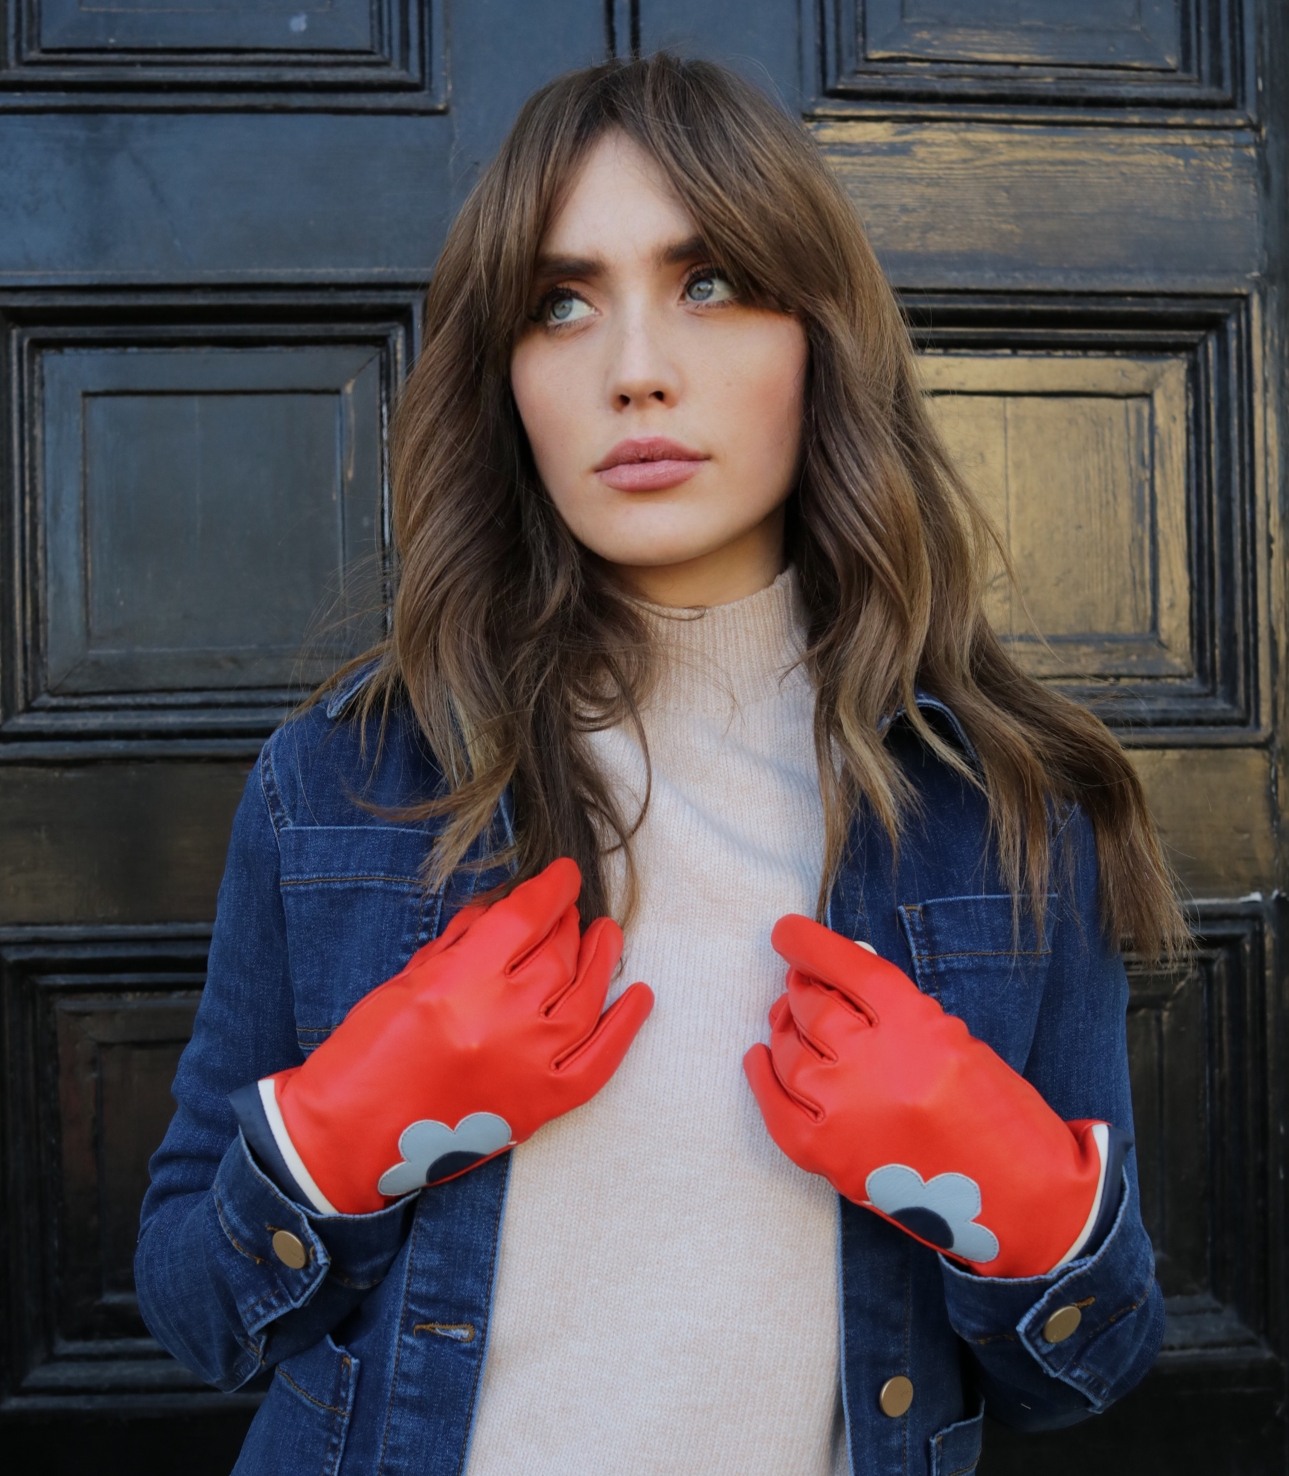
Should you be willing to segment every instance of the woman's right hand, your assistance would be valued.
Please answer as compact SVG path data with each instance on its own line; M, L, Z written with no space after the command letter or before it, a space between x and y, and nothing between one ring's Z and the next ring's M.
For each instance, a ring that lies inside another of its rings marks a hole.
M322 1213L360 1214L375 1211L414 1189L447 1180L524 1140L545 1122L586 1102L613 1074L653 1005L653 992L643 983L633 983L608 1010L602 1010L609 982L622 950L622 931L610 917L597 918L582 934L576 904L582 876L572 859L560 858L490 907L470 907L455 917L442 936L419 950L398 974L366 995L301 1065L263 1078L252 1089L287 1169L306 1198ZM245 1121L245 1092L233 1096Z

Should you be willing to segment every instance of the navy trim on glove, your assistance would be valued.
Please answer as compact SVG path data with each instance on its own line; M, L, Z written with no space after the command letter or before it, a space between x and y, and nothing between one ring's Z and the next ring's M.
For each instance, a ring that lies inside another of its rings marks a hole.
M247 1144L262 1171L286 1194L303 1205L312 1208L310 1197L291 1173L279 1149L266 1116L261 1098L259 1082L255 1081L229 1092L229 1100L236 1114Z
M1087 1239L1077 1255L1079 1259L1093 1254L1100 1247L1114 1224L1123 1198L1123 1181L1122 1168L1128 1152L1134 1145L1133 1136L1121 1129L1109 1124L1108 1139L1105 1152L1106 1161L1103 1182L1105 1186L1098 1212Z

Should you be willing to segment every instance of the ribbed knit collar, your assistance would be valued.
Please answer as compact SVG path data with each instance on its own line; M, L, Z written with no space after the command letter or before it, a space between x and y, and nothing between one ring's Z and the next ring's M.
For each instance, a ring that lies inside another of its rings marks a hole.
M678 608L637 600L658 652L660 680L648 706L684 707L691 709L728 708L731 698L739 707L783 694L785 673L801 655L805 645L806 612L795 567L790 564L769 586L736 600L714 606ZM806 680L799 666L788 681Z

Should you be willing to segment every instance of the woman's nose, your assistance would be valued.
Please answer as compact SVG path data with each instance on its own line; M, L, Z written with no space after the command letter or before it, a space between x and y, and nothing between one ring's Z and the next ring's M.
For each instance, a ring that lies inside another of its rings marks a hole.
M674 401L680 386L680 369L674 344L669 342L665 328L648 308L622 312L614 329L606 337L608 348L607 378L610 395L616 404L623 407L656 399L666 402Z

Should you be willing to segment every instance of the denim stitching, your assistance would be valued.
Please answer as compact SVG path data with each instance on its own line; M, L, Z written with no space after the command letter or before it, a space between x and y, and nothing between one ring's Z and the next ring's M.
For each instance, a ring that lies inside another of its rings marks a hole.
M969 1476L977 1470L980 1457L979 1451L967 1466L958 1467L954 1471L947 1473L947 1476ZM943 1451L944 1432L940 1432L934 1438L937 1455L937 1463Z
M391 1413L401 1362L404 1340L400 1330L396 1338L394 1361L389 1380L378 1471L384 1470L390 1430ZM406 1311L415 1253L415 1243L419 1230L420 1215L416 1214L413 1219L404 1273L404 1284L396 1327L401 1329Z
M217 1190L212 1190L213 1202L220 1225L227 1239L238 1252L256 1264L264 1264L264 1258L243 1247L234 1235L229 1223L225 1218L221 1196Z
M280 1299L275 1292L269 1292L257 1298L246 1307L243 1314L244 1318L249 1321L257 1318L266 1313L272 1318L280 1315L289 1308L281 1303Z
M462 1446L456 1476L463 1476L471 1442L475 1414L477 1413L477 1395L484 1359L482 1353L475 1361L474 1378L470 1387L469 1407L471 1416L467 1424L465 1441ZM488 1285L491 1291L495 1286L495 1278L501 1231L501 1223L507 1197L510 1166L508 1161L505 1166L506 1179L502 1193L498 1198L491 1245L492 1249L488 1266ZM487 1334L485 1322L482 1332L485 1343Z
M905 1274L904 1279L904 1353L902 1367L907 1370L911 1364L912 1283L912 1241L904 1247ZM909 1472L909 1440L912 1421L903 1416L904 1471Z
M312 1395L288 1374L283 1366L279 1365L277 1369L278 1375L305 1399L317 1407L334 1414L347 1416L348 1412L345 1408L328 1404ZM346 1354L341 1358L346 1370L350 1365L350 1360Z
M897 909L904 914L910 925L910 932L916 931L920 937L916 939L910 938L912 957L915 963L928 963L945 959L972 958L999 958L1028 959L1047 958L1052 955L1051 939L1043 939L1043 945L1031 950L1009 948L1000 950L969 949L950 952L929 952L918 946L926 929L921 916L925 903L904 903ZM947 901L970 900L985 900L984 897L971 899L964 897L958 898L935 899ZM1057 900L1057 894L1049 893L1047 899L1049 905Z
M269 747L267 744L261 754L260 769L261 788L269 813L275 839L280 849L279 830L289 825L289 819L284 808Z
M328 1457L325 1476L337 1476L347 1435L347 1426L353 1403L353 1388L352 1361L348 1354L342 1353L341 1362L345 1377L342 1390L348 1394L348 1404L346 1408L336 1412L341 1417L333 1425L330 1435Z
M835 1196L836 1218L835 1262L838 1290L839 1332L839 1354L841 1361L842 1374L840 1380L846 1450L846 1465L848 1473L854 1469L853 1427L848 1382L845 1372L847 1351L846 1286L844 1250L846 1202L839 1193Z
M927 962L941 959L970 958L978 957L983 958L1003 957L1010 958L1036 958L1050 955L1050 948L1030 950L966 950L955 952L927 953L917 952L913 956L917 962Z
M266 1366L266 1360L264 1354L264 1341L262 1337L257 1340L244 1339L234 1334L235 1339L248 1355L255 1360L256 1371L262 1371Z
M282 888L294 887L339 886L368 883L392 884L411 893L420 892L420 886L416 878L398 874L373 873L313 874L281 878Z
M444 896L444 887L424 895L421 912L421 920L417 936L417 944L418 948L426 945L433 937L443 932L441 927Z
M1098 1336L1123 1317L1137 1310L1147 1299L1149 1292L1148 1292L1129 1305L1117 1311L1110 1316L1095 1335Z

